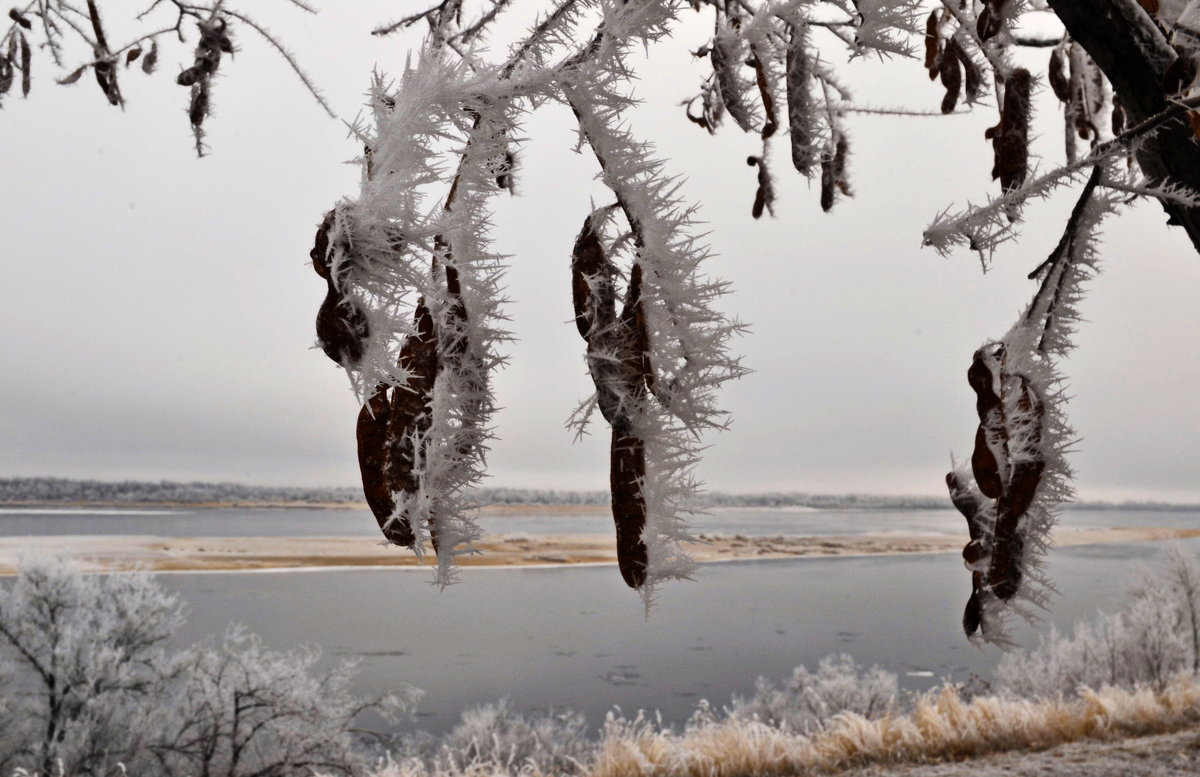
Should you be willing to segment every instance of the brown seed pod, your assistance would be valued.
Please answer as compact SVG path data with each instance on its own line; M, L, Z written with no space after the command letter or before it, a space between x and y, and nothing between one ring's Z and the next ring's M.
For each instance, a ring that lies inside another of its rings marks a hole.
M0 56L0 97L8 92L12 85L14 80L14 70L12 64L8 58Z
M133 47L127 51L125 62L126 67L128 67L141 56L143 50L139 47Z
M970 540L963 550L964 562L969 566L974 566L986 560L990 549L990 537L985 536L984 502L979 494L960 481L955 472L947 473L946 480L952 503L967 520ZM983 593L983 574L975 568L971 570L972 591L964 610L962 625L965 633L969 638L983 625L982 597Z
M587 340L593 330L597 332L610 325L615 316L615 301L610 290L605 294L604 285L611 287L611 273L609 264L593 222L594 213L587 217L574 245L571 258L572 292L576 326L581 336Z
M1000 124L989 131L994 151L993 179L999 179L1004 193L1018 188L1023 184L1028 173L1028 137L1030 117L1030 96L1032 85L1032 77L1028 70L1019 67L1010 75L1005 84Z
M980 594L979 590L973 590L965 607L962 622L962 626L965 634L969 637L973 635L980 629L983 624L983 615ZM977 572L972 576L979 576Z
M1003 27L1004 17L1003 19L1004 10L1007 0L983 0L983 7L977 19L976 32L981 40L986 41L998 34Z
M1000 497L1004 491L1003 481L1000 472L998 459L988 443L988 435L984 425L980 424L977 429L971 461L972 472L980 490L986 496L994 499Z
M847 137L838 131L836 138L832 169L835 184L843 196L854 196L848 181L848 163L849 145Z
M27 17L15 8L11 8L9 12L9 18L18 24L23 28L27 30L32 29L32 24Z
M144 73L149 74L153 73L157 64L158 56L157 41L152 41L150 50L142 60L141 67Z
M1061 48L1057 47L1051 51L1048 70L1048 79L1054 93L1060 102L1067 103L1070 99L1070 87L1066 72L1066 59Z
M22 77L22 96L27 97L30 91L31 85L31 51L27 40L23 34L19 34Z
M952 39L957 50L957 55L964 72L964 84L967 103L974 103L984 96L986 85L983 71L957 42Z
M643 485L646 474L645 446L643 441L634 434L623 433L614 428L612 432L610 478L612 501L611 506L617 535L616 544L619 569L623 579L630 588L639 588L645 583L648 558L647 550L642 537L646 519L646 506Z
M962 76L959 58L959 48L954 39L950 37L945 46L938 64L938 71L941 82L946 92L941 104L941 110L943 114L953 113L962 90Z
M321 223L318 227L314 241L314 246L310 253L310 257L314 271L322 278L330 280L330 271L328 263L329 241L329 232L333 226L335 218L335 210L330 210L325 215Z
M395 544L411 546L415 539L406 518L400 517L395 521L390 520L395 510L395 504L385 474L387 451L386 447L390 410L387 394L388 384L380 384L359 413L356 432L359 463L365 498L385 537Z
M763 214L764 210L769 211L773 214L773 205L774 197L772 181L764 158L756 156L749 156L746 163L753 167L757 167L757 179L758 185L752 210L752 217L758 220Z
M764 111L765 119L760 135L764 141L774 135L778 128L778 123L775 108L775 103L766 74L762 59L754 52L752 61L756 76L756 81Z
M813 107L810 90L811 65L807 50L808 40L806 27L793 27L786 55L786 94L788 106L789 132L792 160L795 169L807 177L811 174L816 155L813 145Z
M939 14L937 10L933 10L927 19L924 39L925 51L924 67L928 71L930 80L937 79L939 71Z
M721 100L726 110L740 128L747 133L753 130L753 121L751 112L746 104L742 93L743 89L735 69L735 52L728 51L728 45L719 37L713 41L709 51L711 61L717 81Z
M1118 96L1114 94L1113 99L1111 119L1111 129L1114 136L1121 134L1125 128L1126 120L1126 116Z
M398 493L410 496L416 494L419 488L418 468L424 457L424 451L418 447L427 444L427 434L432 422L432 406L433 389L439 368L438 344L433 318L421 298L414 312L415 333L407 337L401 350L399 364L408 374L407 384L393 388L389 407L385 449L384 479L390 495ZM401 531L412 533L409 517L401 515L392 523ZM431 525L431 538L437 551L436 527Z
M198 83L193 87L189 106L189 120L192 126L197 128L201 126L209 111L209 92L207 82L201 82Z
M820 163L821 171L820 205L824 212L828 212L833 208L835 187L834 166L833 156L827 152L822 154Z
M78 81L87 69L87 67L83 66L73 71L69 74L61 79L56 80L59 85L67 85L72 84ZM0 65L2 65L4 61L0 60ZM0 94L2 94L4 90L0 89Z
M316 326L318 340L325 354L332 360L345 367L352 367L361 360L365 352L365 344L370 335L370 327L366 314L353 299L344 296L336 289L331 281L327 281L328 285L327 295L318 312Z

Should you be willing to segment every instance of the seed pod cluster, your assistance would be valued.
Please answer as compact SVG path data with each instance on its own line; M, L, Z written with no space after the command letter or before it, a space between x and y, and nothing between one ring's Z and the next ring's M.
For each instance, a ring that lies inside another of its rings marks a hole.
M1006 193L1018 188L1024 183L1028 173L1029 139L1030 116L1031 112L1030 100L1032 85L1032 77L1029 71L1019 67L1011 73L1004 83L1004 93L999 124L986 130L984 137L992 141L994 156L992 177L1001 181L1002 190Z
M597 405L611 428L610 481L618 563L623 580L632 588L640 588L646 580L647 549L642 537L646 521L646 499L643 489L646 476L646 449L635 420L638 404L645 400L654 383L648 329L641 296L642 267L634 261L620 315L616 315L616 269L604 250L601 226L605 210L588 215L575 242L571 260L572 292L576 327L587 344L587 364L597 392Z
M344 367L352 367L362 360L370 333L370 328L366 314L358 303L347 293L346 280L352 262L348 245L331 246L330 235L338 213L334 210L327 213L318 229L310 256L314 271L327 282L327 294L318 312L316 323L317 336L322 349L329 358Z
M947 13L933 10L927 19L924 39L925 47L925 67L931 80L939 79L945 91L941 106L942 114L953 113L965 89L967 103L973 103L983 96L985 89L983 71L973 60L960 41L961 32L955 29L948 35L944 34L945 29L953 18Z
M1045 411L1043 401L1027 376L1006 372L1006 350L1003 344L994 344L976 352L966 377L975 394L978 423L971 463L975 489L960 472L946 475L952 502L968 522L969 541L962 554L972 574L972 591L963 618L964 630L969 637L984 625L983 604L989 595L1005 602L1017 594L1021 584L1025 541L1021 533L1021 521L1031 507L1046 468L1041 446Z
M210 80L219 68L222 53L234 53L233 45L228 33L228 25L224 18L218 16L199 23L200 38L195 51L193 65L180 72L176 80L179 85L191 88L191 93L188 113L190 122L196 135L198 144L201 136L201 127L206 117L211 114L210 93Z

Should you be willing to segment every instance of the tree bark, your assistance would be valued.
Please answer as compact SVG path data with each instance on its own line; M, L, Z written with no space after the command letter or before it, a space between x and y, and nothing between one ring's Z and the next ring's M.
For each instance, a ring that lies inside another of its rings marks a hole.
M1164 75L1177 55L1162 33L1135 0L1048 0L1072 39L1084 48L1108 78L1129 118L1129 124L1135 124L1168 108L1168 96L1164 90ZM1200 149L1187 122L1182 118L1164 125L1138 148L1137 160L1149 179L1155 183L1165 182L1181 184L1200 192ZM1196 250L1200 253L1200 209L1162 201L1163 208L1169 215L1168 223L1184 227Z

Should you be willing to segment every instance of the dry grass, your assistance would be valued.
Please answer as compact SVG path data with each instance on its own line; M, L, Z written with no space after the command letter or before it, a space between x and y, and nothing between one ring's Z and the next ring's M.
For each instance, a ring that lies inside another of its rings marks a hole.
M693 726L679 734L657 730L645 722L611 721L596 759L586 772L591 777L732 777L744 775L797 775L829 773L854 766L961 759L1010 750L1037 749L1089 738L1106 739L1178 730L1200 720L1200 687L1193 678L1182 678L1160 693L1145 689L1132 691L1115 688L1085 689L1073 700L1025 700L985 696L964 702L954 687L943 687L919 698L910 713L871 720L850 712L837 716L826 728L806 736L791 733L754 721L717 721Z

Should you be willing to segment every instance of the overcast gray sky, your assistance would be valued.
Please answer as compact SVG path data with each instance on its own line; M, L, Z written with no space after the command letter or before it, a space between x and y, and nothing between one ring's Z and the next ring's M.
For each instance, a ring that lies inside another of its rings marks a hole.
M306 263L316 223L338 198L357 194L358 169L342 163L358 153L341 124L325 117L281 61L247 31L234 30L242 50L222 67L209 134L212 156L195 159L186 118L187 91L172 82L188 47L171 46L156 77L124 74L125 112L110 108L89 76L66 88L37 72L29 100L8 97L0 114L4 281L0 285L0 475L234 480L270 484L349 485L358 482L353 439L357 404L341 371L314 348L313 320L325 287ZM723 400L735 419L731 431L714 436L699 475L715 489L938 494L952 451L968 456L975 427L973 396L964 376L973 351L985 338L1003 335L1034 289L1024 276L1055 246L1073 194L1030 207L1020 240L1003 251L987 277L969 254L945 260L920 245L921 231L938 210L995 192L984 128L995 121L992 108L946 118L852 118L854 198L823 215L810 185L784 165L786 148L779 146L777 219L751 220L755 172L744 164L758 141L727 127L714 139L686 122L680 107L702 77L687 52L705 42L708 17L693 19L642 68L645 105L633 122L689 180L685 192L700 205L718 255L709 270L734 283L723 305L753 328L735 344L754 373L727 388ZM1074 459L1081 498L1199 501L1200 411L1197 407L1200 259L1156 206L1144 205L1106 227L1105 273L1091 287L1075 352L1064 366L1074 397L1068 409L1082 440ZM510 255L511 365L496 377L498 438L490 455L491 486L603 490L607 485L606 434L575 445L562 424L590 386L569 303L568 251L593 198L604 202L591 158L575 154L570 115L553 105L528 118L519 197L500 203L495 238ZM339 3L312 19L281 2L256 4L255 13L290 44L341 116L355 116L373 68L396 71L413 39L381 40L367 34L374 23L393 17L395 3ZM941 96L916 62L855 65L851 71L861 101L935 109ZM1050 163L1061 159L1061 124L1052 95L1042 93L1039 148Z

